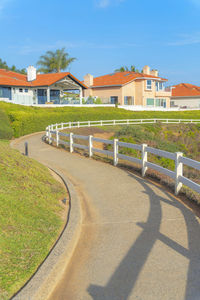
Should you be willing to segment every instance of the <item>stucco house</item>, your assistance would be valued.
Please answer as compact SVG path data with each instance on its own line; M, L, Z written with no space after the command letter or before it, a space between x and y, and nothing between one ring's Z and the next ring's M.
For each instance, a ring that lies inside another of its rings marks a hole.
M89 88L85 89L83 93L84 97L92 96L101 98L103 103L118 103L121 105L135 105L153 107L160 107L169 108L170 106L171 89L165 89L164 85L167 80L158 76L158 70L150 70L150 66L145 66L142 73L130 72L118 72L94 78L93 76L89 74L85 75L83 83Z
M64 91L78 91L80 98L80 103L82 99L83 90L87 88L87 87L69 72L56 73L42 74L37 74L36 69L32 66L27 67L27 75L20 74L18 73L3 69L0 69L0 100L3 100L18 104L28 105L45 104L52 103L57 104L61 104L61 98L64 94Z
M171 107L190 108L200 108L200 87L191 84L185 83L181 83L172 87Z

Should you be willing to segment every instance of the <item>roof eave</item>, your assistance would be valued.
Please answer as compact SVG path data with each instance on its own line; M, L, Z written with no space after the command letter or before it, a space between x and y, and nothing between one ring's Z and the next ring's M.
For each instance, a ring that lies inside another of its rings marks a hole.
M171 96L171 99L174 98L172 99L177 98L196 98L196 97L200 98L200 93L199 95L195 95L185 96Z

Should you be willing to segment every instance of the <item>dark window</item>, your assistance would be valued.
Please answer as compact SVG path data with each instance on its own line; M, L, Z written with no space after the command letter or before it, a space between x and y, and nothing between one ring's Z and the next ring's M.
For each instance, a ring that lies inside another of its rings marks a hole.
M28 93L28 89L25 89L24 92L27 93Z
M0 98L9 98L7 99L12 100L11 93L11 88L9 87L0 87Z
M23 92L23 89L21 88L20 87L19 92Z
M118 96L111 96L110 98L111 104L117 104L118 102Z

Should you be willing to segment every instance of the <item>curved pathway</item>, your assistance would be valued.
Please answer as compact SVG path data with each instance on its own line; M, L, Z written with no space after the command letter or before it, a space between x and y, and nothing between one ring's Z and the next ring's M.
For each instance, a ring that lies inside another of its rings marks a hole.
M41 133L25 139L29 142L29 155L50 167L55 168L68 176L73 183L82 200L83 219L81 236L76 249L62 279L48 300L137 300L200 300L200 232L199 219L185 206L163 190L149 182L127 171L87 158L50 146L42 142ZM14 146L24 152L24 141L23 138Z

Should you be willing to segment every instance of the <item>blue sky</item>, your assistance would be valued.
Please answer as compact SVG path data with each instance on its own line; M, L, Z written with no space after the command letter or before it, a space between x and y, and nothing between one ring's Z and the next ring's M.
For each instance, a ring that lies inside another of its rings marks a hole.
M40 55L44 54L48 50L54 50L65 46L70 55L78 59L70 67L71 72L81 80L86 72L98 76L113 72L117 68L123 65L134 65L140 69L147 64L151 67L159 70L161 76L168 78L170 84L182 82L194 83L200 86L200 0L167 0L163 1L157 0L73 0L41 0L0 0L0 34L1 38L0 57L10 65L14 64L19 68L35 65Z

